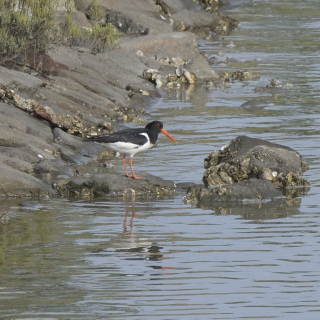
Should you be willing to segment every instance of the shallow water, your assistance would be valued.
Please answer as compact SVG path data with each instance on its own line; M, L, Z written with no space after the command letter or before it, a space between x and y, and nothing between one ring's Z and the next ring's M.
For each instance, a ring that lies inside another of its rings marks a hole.
M202 87L193 92L169 92L150 112L153 118L163 120L166 129L180 142L177 146L165 137L161 137L158 147L134 158L135 172L140 173L147 172L179 182L200 182L203 174L202 160L214 149L218 149L240 133L290 146L301 153L311 167L304 176L313 184L308 193L301 198L265 203L247 203L235 206L218 204L215 208L203 209L183 204L181 194L172 199L151 201L103 199L74 201L62 199L41 201L39 206L23 210L3 205L1 213L6 213L10 219L6 224L0 224L0 319L165 319L302 319L318 319L320 312L320 236L319 111L320 67L319 38L320 17L316 1L291 1L254 1L246 6L233 8L225 13L241 21L243 27L227 37L217 37L211 42L200 42L202 51L217 57L221 62L228 56L241 60L231 65L212 65L216 72L251 69L261 80L233 84L228 88ZM284 85L293 84L289 88L275 93L256 93L253 88L266 85L275 77ZM245 101L264 98L268 106L259 110L245 110L240 107ZM120 173L122 169L120 158L112 161ZM236 47L229 46L231 40ZM219 52L226 53L221 58Z

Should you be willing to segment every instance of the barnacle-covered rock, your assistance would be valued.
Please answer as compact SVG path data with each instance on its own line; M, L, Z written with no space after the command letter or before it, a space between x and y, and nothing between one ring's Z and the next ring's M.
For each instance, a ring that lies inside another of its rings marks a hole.
M216 33L223 34L229 34L233 29L238 28L241 26L241 23L238 21L229 17L225 16L220 19L219 24L215 27L213 31Z
M194 202L209 201L211 196L212 201L237 200L249 199L253 200L260 199L262 200L271 199L280 195L291 197L298 194L297 188L308 188L310 185L308 181L302 177L303 172L307 170L308 166L302 159L301 155L291 148L260 139L252 138L245 136L238 136L223 147L219 151L215 150L205 158L204 164L205 170L203 178L204 187L192 189L189 189L186 197L187 201Z
M197 84L197 79L196 75L192 72L188 71L183 65L179 65L175 66L171 63L169 63L162 66L160 70L156 69L147 69L142 72L142 77L153 83L155 83L157 87L161 87L163 85L174 86L178 86L182 84Z
M197 78L195 74L187 70L185 70L183 74L186 79L187 79L187 83L194 84L197 82Z
M244 81L249 80L255 77L254 76L254 75L252 71L244 70L246 71L236 71L232 74L232 78L235 80Z
M226 174L231 177L233 183L252 178L254 178L272 181L278 187L299 186L306 186L310 184L300 176L307 167L302 159L300 154L294 150L288 147L273 143L260 139L252 138L245 136L239 136L230 142L227 146L223 147L220 151L211 153L205 160L205 165L207 169L204 174L203 181L206 187L216 185L222 183L212 183L212 181L220 180L214 177L218 176L221 180L221 174Z
M156 83L156 80L160 77L162 77L162 73L158 70L156 69L147 69L143 71L142 76L145 79L151 82Z

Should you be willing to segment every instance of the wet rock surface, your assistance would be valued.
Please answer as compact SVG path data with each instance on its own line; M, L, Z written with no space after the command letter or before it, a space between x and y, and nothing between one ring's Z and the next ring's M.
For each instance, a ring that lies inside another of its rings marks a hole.
M162 198L174 195L176 187L172 181L162 179L149 174L144 174L144 180L139 180L129 179L123 175L104 173L106 174L92 175L87 175L84 177L62 180L57 181L54 186L59 195L77 197L109 196L137 198L135 197L143 197Z
M208 207L212 204L218 201L225 202L229 202L249 200L255 200L257 201L282 197L282 192L274 187L274 185L269 181L261 180L253 178L243 181L241 181L235 184L228 184L209 189L202 186L202 187L191 188L187 191L187 195L185 199L188 203L192 203L196 204L200 203L201 206Z
M218 201L239 201L250 200L254 201L269 200L285 196L289 198L295 196L299 195L299 192L303 192L311 185L302 177L302 173L307 170L308 166L302 159L300 154L288 147L273 143L260 139L252 138L245 136L238 136L220 150L213 151L204 161L205 172L202 179L204 186L189 187L185 200L188 202L198 203L206 205Z

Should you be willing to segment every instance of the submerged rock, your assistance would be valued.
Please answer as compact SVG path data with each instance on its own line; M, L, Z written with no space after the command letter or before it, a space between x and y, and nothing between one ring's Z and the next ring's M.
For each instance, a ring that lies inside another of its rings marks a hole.
M274 78L275 79L271 79L270 83L264 87L257 87L255 88L255 92L262 92L273 93L273 94L277 93L282 92L285 90L289 90L294 89L294 86L290 83L283 84L279 83L278 79Z
M189 202L201 203L205 202L224 201L261 200L273 199L284 195L291 197L296 195L298 189L289 189L293 187L309 187L309 182L302 177L302 173L307 170L308 166L302 159L300 154L291 148L260 139L252 138L245 136L238 136L220 150L213 151L205 160L204 165L206 169L203 176L204 187L189 188L185 200Z
M244 70L246 71L236 71L232 73L232 78L235 80L244 81L253 79L255 76L252 71Z
M254 99L256 100L251 100L247 101L241 105L240 104L240 108L241 108L247 111L258 111L263 109L269 106L269 103L263 99Z

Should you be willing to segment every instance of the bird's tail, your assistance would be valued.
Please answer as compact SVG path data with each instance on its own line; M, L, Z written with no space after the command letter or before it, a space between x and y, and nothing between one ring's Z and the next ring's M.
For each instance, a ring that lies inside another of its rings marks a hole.
M106 142L106 139L109 137L105 135L101 135L99 136L93 136L88 138L84 138L84 141L89 142L89 141L93 142L91 141L96 142Z

